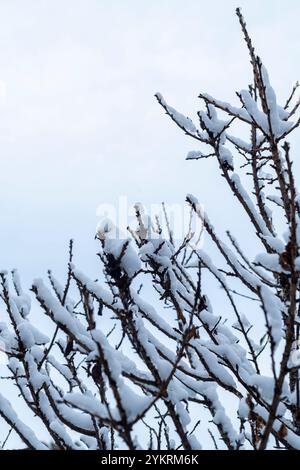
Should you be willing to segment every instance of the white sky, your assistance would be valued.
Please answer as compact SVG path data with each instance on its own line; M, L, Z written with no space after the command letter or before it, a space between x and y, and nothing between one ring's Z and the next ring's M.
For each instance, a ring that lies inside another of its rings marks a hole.
M187 193L193 193L203 202L214 224L221 229L229 227L233 201L215 168L214 162L185 162L185 154L198 148L165 117L153 96L156 91L162 92L170 104L183 112L195 115L198 104L197 94L203 91L227 100L234 100L234 91L246 87L250 80L246 51L234 12L237 2L230 0L139 0L0 0L0 155L1 161L0 184L0 267L10 269L17 266L28 284L32 278L44 275L47 268L54 268L60 273L64 270L68 239L74 236L76 243L76 262L88 272L95 263L93 237L97 221L96 210L99 203L116 203L119 196L127 195L130 202L183 202ZM240 0L239 5L243 10L256 45L269 70L273 84L283 101L299 74L299 31L300 3L296 0L286 2L273 0ZM7 95L3 100L4 87Z

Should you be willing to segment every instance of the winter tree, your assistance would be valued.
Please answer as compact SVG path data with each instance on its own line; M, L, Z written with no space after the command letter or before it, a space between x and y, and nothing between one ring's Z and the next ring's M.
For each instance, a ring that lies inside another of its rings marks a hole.
M101 221L97 231L99 246L99 279L94 279L80 271L73 261L73 241L70 242L67 279L62 285L50 271L47 281L38 279L33 282L31 294L24 292L17 272L0 272L2 307L1 306L0 345L7 358L6 373L0 380L1 448L8 448L11 434L20 438L20 446L32 449L195 449L208 448L237 450L244 449L300 449L299 321L300 227L300 199L296 188L290 146L287 139L300 123L297 113L300 103L296 100L297 84L282 107L278 103L265 66L255 51L241 12L236 10L248 51L253 77L252 85L238 93L233 105L203 93L199 97L202 104L197 123L175 110L157 93L156 98L166 113L183 132L195 142L196 150L187 154L192 165L205 165L194 161L209 158L217 159L222 179L248 218L257 247L255 258L247 256L247 239L238 239L228 230L226 239L220 237L195 196L186 196L192 219L200 221L213 249L205 250L198 245L192 224L180 244L174 240L166 210L163 219L150 220L140 204L136 205L136 226L128 228L128 238L119 237L109 221ZM214 307L214 297L205 293L206 278L224 298L224 308L220 311ZM32 311L37 309L45 318L45 328L40 332L34 324Z

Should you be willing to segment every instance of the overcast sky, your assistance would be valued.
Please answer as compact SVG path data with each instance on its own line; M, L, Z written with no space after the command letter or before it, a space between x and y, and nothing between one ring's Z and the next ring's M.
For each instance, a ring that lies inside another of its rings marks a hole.
M169 103L181 111L194 116L199 106L197 96L201 90L229 101L235 99L234 91L247 87L251 77L246 51L234 11L236 6L242 7L257 49L267 65L272 81L282 102L299 76L299 31L300 3L296 0L239 1L225 0L138 0L0 0L0 213L1 219L0 242L0 268L18 267L28 284L32 278L43 276L48 266L61 273L65 266L67 242L71 236L76 240L76 262L86 270L93 269L95 245L93 239L97 222L96 211L100 203L117 203L120 196L127 196L129 201L183 203L186 193L193 193L202 201L213 222L220 229L229 227L232 210L232 200L218 173L214 162L185 162L187 151L198 149L165 116L152 95L158 91L162 92Z

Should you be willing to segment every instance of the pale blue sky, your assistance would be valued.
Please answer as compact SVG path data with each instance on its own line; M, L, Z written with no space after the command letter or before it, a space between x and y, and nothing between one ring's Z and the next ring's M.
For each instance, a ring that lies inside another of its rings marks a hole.
M264 59L280 98L284 99L295 81L300 78L298 21L300 16L300 3L296 0L282 1L266 0L262 1L202 0L122 0L0 0L0 85L6 88L6 100L0 104L0 212L1 220L0 243L0 268L18 267L27 283L33 278L44 274L48 266L63 272L68 238L75 237L77 263L88 271L95 268L93 235L97 221L96 210L100 203L115 203L120 195L127 195L130 201L157 202L164 200L170 203L184 201L186 193L194 193L203 203L215 225L220 229L229 228L233 202L216 170L215 162L187 162L183 159L188 151L198 149L164 115L153 97L156 91L162 92L170 103L182 111L196 115L199 91L205 91L227 100L234 99L234 91L245 87L251 78L245 48L234 12L236 5L242 7L258 50ZM222 204L216 202L220 194Z

